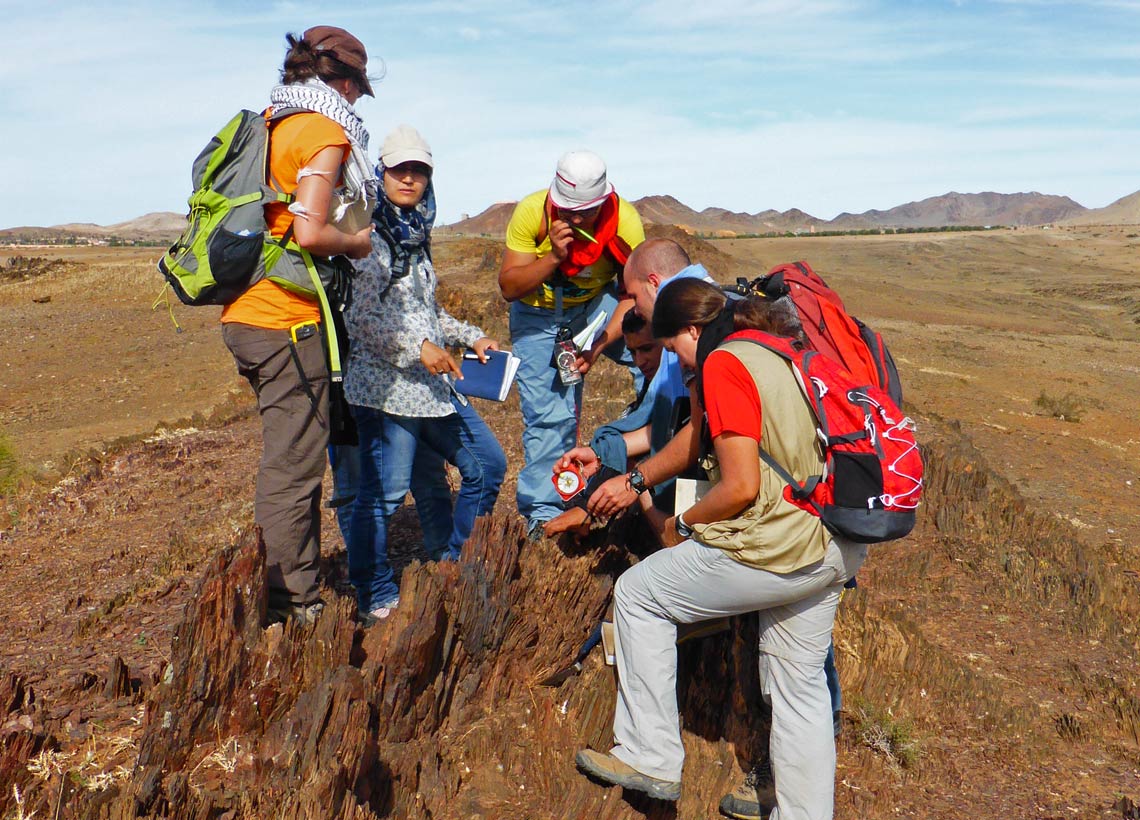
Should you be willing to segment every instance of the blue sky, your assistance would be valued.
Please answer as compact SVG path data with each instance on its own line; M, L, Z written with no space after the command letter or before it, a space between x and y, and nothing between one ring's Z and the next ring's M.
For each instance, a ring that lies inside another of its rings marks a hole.
M697 210L712 205L746 212L797 207L820 218L892 206L946 192L1035 191L1070 196L1086 207L1101 207L1140 188L1140 0L957 0L685 0L546 2L487 0L350 3L172 0L105 3L0 1L8 35L0 73L1 227L86 222L111 224L154 211L184 211L192 158L238 108L263 108L284 54L284 34L318 24L341 25L357 35L369 49L377 96L357 105L372 134L373 158L387 130L404 121L417 127L433 146L441 223L547 186L561 152L587 146L605 157L618 192L629 199L670 193Z

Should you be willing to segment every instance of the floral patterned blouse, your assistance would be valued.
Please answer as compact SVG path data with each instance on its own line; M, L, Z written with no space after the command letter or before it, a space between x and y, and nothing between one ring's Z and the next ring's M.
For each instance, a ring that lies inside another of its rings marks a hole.
M427 340L441 347L459 345L470 346L485 335L478 327L457 320L436 303L435 296L438 279L431 261L421 254L409 256L405 275L392 277L392 249L375 232L372 236L372 253L366 258L353 261L356 272L353 282L352 301L346 312L346 321L350 342L350 351L344 371L345 396L350 404L370 407L390 414L409 417L438 417L453 414L451 383L447 376L430 374L420 360L422 343Z

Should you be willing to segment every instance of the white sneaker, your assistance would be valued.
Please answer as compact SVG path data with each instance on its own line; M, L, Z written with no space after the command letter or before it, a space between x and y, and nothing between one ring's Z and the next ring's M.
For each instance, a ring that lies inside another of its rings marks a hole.
M399 605L399 596L374 609L366 613L358 613L361 620L365 627L369 627L380 621L388 618Z

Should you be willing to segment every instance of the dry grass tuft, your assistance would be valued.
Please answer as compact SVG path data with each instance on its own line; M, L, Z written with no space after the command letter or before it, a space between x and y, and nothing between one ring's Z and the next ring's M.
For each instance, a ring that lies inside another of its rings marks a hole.
M130 735L101 735L93 731L82 754L45 749L27 763L26 769L38 779L45 782L58 775L68 779L77 786L91 792L101 792L128 779L138 754L137 742Z
M1043 391L1034 401L1035 406L1050 416L1066 422L1077 423L1081 421L1084 408L1077 396L1070 392L1058 397L1053 397Z
M57 774L61 774L67 770L66 764L74 755L70 753L64 753L54 750L44 749L37 755L29 760L26 766L27 770L37 778L45 781Z
M228 775L232 775L237 769L241 761L243 750L238 737L233 736L223 740L218 736L216 746L213 751L199 760L189 772L188 781L191 787L199 794L204 787L203 782L210 779L205 769L216 769ZM246 759L247 764L250 759L248 753Z
M230 737L202 762L218 767L227 773L233 773L236 769L241 749L237 737Z
M856 728L858 739L867 747L883 756L891 767L899 769L912 769L918 762L921 756L921 746L916 736L913 723L908 719L895 718L890 708L882 709L861 701L855 708Z
M1074 715L1070 713L1064 713L1054 717L1053 721L1058 734L1063 738L1071 740L1080 740L1084 735L1084 731L1080 720Z
M14 820L31 820L36 814L35 810L29 814L25 814L25 801L23 796L17 785L13 783L12 788L15 805L15 813L9 816Z

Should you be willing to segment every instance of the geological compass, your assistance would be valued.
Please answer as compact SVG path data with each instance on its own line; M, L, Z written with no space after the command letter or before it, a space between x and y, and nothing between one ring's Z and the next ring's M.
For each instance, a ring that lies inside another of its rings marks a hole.
M552 476L552 480L559 495L564 501L568 501L584 489L585 483L577 465L573 465L558 472Z

